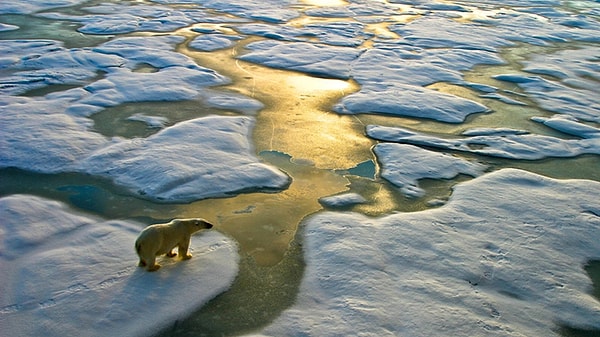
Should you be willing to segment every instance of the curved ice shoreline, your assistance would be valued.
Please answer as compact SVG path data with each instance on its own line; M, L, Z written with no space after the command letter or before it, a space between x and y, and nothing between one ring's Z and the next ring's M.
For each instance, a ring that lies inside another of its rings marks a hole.
M239 259L236 242L213 230L192 236L191 251L194 257L188 261L164 258L159 260L163 266L159 272L151 273L137 267L137 258L132 244L144 225L128 221L118 220L108 221L75 212L62 203L28 195L13 195L0 198L0 212L3 216L0 261L3 271L0 300L0 323L3 335L10 336L148 336L166 327L175 320L186 317L190 311L199 307L220 293L228 289L237 274Z
M591 282L582 268L588 260L600 257L600 243L589 239L600 236L600 205L596 197L600 194L600 183L586 180L555 180L516 169L503 169L456 186L450 201L441 208L414 213L400 213L373 219L357 213L326 212L308 218L302 226L305 248L306 269L296 304L261 333L270 336L349 336L358 334L368 336L460 336L558 336L558 325L590 329L600 329L600 302L589 293Z

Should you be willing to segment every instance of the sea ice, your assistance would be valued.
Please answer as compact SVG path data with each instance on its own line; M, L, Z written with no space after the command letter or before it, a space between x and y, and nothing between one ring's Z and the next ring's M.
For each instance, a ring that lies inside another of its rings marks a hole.
M246 61L253 62L276 68L295 70L311 74L333 78L346 79L350 78L351 63L358 58L361 52L355 48L345 47L337 47L301 42L287 43L267 40L250 43L245 47L252 51L239 57L239 58Z
M209 116L179 123L143 139L124 140L96 151L79 162L79 171L109 178L121 185L127 187L134 193L156 200L168 202L187 202L210 197L221 197L249 190L277 190L285 188L290 184L289 177L281 171L262 163L253 155L252 146L249 140L249 134L254 122L250 117L233 117Z
M198 50L208 52L217 50L227 48L233 45L235 41L241 39L241 37L233 35L221 34L205 34L207 35L202 35L195 38L189 43L189 47Z
M94 151L111 144L110 140L97 133L90 132L91 121L85 118L68 115L64 113L72 101L68 99L54 99L1 96L0 101L0 123L2 127L0 134L0 168L14 167L44 173L73 172L80 161Z
M435 16L425 16L406 24L395 24L390 26L389 29L401 36L412 45L425 48L443 48L497 51L498 48L514 44L501 36L497 30L489 26L476 23L461 23L448 18L442 18Z
M322 205L333 208L341 208L350 206L358 204L366 203L368 201L358 193L345 193L342 194L320 198L319 201Z
M160 116L151 116L145 115L141 113L137 113L127 118L127 120L132 121L137 121L145 123L148 127L153 128L162 128L168 123L168 119L164 117Z
M383 83L365 86L358 92L347 96L334 106L333 110L340 114L375 113L433 119L444 122L453 123L463 122L468 115L487 111L488 108L479 103L452 95L439 92L418 86L397 84L389 86Z
M228 13L243 18L258 20L271 23L283 23L300 16L299 12L290 7L298 2L294 0L268 0L258 1L236 0L186 0L184 2L199 3L204 7ZM168 3L181 3L183 0L158 0L155 2Z
M600 304L589 292L592 285L583 268L587 260L600 257L600 245L596 239L600 234L600 205L595 197L600 194L600 183L587 180L555 180L516 169L503 169L458 185L448 203L440 208L414 213L401 213L375 218L356 213L322 212L305 220L302 229L306 267L296 303L261 333L270 336L396 336L400 335L415 336L558 336L559 325L590 329L600 329Z
M38 16L56 20L66 20L78 22L83 25L77 31L87 34L100 34L104 35L117 34L123 34L140 31L169 32L201 21L203 22L210 21L214 19L208 11L188 8L175 9L170 7L164 7L156 5L126 5L105 3L91 7L84 7L83 10L92 13L87 15L71 15L54 12L39 13Z
M554 79L537 76L527 76L515 74L502 74L494 77L499 80L516 83L526 91L528 95L544 108L550 111L570 115L586 121L600 123L600 95L597 94L600 69L598 63L600 48L596 46L585 46L580 48L564 50L554 53L533 56L530 60L524 62L524 70L530 73L550 76Z
M371 137L378 140L438 148L450 151L460 151L483 155L522 160L536 160L551 157L573 157L583 154L600 154L600 137L593 137L581 139L562 139L556 137L532 134L507 134L503 131L499 134L490 133L483 135L475 135L462 138L441 138L420 133L401 128L371 125L367 127L367 134Z
M379 143L374 148L374 152L382 166L380 175L384 178L400 188L401 192L409 197L418 197L422 196L426 193L418 184L418 180L427 178L438 179L450 179L460 174L475 176L482 175L487 166L478 163L469 161L450 155L427 150L412 145L385 143Z
M206 231L191 238L191 251L194 256L189 262L176 259L159 258L162 268L153 274L137 267L138 259L133 246L142 224L120 220L109 221L74 212L62 203L28 195L13 195L0 199L0 212L2 219L0 253L3 277L0 287L0 321L3 336L104 336L108 335L147 336L160 330L229 288L237 273L239 258L235 242L214 230Z
M569 116L561 115L555 115L549 118L543 117L533 117L532 120L543 124L551 128L564 133L577 136L583 138L600 138L600 129L580 122L575 118Z
M84 2L87 0L41 0L37 1L23 0L13 0L11 1L4 1L0 2L0 14L29 14L34 13L40 11L63 7L67 7L76 5Z

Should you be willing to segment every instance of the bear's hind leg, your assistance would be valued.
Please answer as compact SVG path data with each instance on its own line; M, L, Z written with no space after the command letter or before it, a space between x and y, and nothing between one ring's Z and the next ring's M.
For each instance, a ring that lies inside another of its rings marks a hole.
M140 258L140 260L138 266L141 267L145 267L147 265L145 261L144 260Z
M150 272L158 270L161 266L159 264L155 263L155 257L148 259L147 264L147 271L151 271Z
M167 251L166 256L169 257L174 257L178 254L174 252L174 248L173 248L168 252Z
M154 266L148 267L147 271L148 270L150 272L156 271L161 268L161 265L157 264L152 265Z

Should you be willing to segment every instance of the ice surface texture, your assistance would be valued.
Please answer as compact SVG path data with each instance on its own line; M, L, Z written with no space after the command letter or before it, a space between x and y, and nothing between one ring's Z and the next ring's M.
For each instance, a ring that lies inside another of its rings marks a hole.
M460 151L504 158L530 160L535 160L553 157L575 157L582 154L600 154L600 129L566 119L557 117L550 119L535 118L546 125L567 133L580 135L584 139L563 139L555 137L516 132L507 134L505 129L500 129L496 134L493 129L486 129L481 134L477 132L467 132L468 136L463 138L442 138L400 128L369 125L366 132L372 138L386 141L438 148L451 151Z
M72 212L63 204L38 197L23 195L14 195L0 199L0 212L3 216L1 229L0 258L3 276L0 288L0 322L3 336L148 336L199 307L220 293L228 289L237 274L238 262L237 246L232 240L213 230L207 231L192 237L191 248L194 257L187 261L165 258L160 260L163 266L159 272L149 273L137 266L138 260L132 245L143 225L125 221L107 221Z
M600 183L586 180L555 180L516 169L504 169L458 185L449 202L441 208L415 213L400 213L375 219L354 213L322 213L305 220L303 229L306 267L297 303L262 332L267 336L347 336L360 334L366 336L557 336L557 325L561 324L583 328L600 329L600 303L588 292L592 284L582 268L588 259L600 257L600 244L594 238L600 236Z
M81 171L111 178L119 184L152 198L167 201L191 201L211 197L221 197L231 193L249 190L274 190L286 187L289 183L289 177L277 169L261 163L252 153L252 147L249 141L249 132L254 122L250 117L221 117L213 116L182 122L144 139L126 140L97 151L80 162Z
M477 176L483 173L486 166L475 162L472 162L449 155L431 151L414 146L402 144L381 143L374 146L374 152L382 165L380 175L394 184L399 187L401 192L410 197L419 197L424 195L425 191L418 186L418 180L427 178L436 179L450 179L460 174L464 174L473 176Z
M201 100L210 106L253 114L263 106L254 99L233 93L217 92L206 87L226 83L230 80L212 70L199 66L189 57L173 51L175 45L184 40L176 36L118 38L94 48L66 49L59 42L44 40L1 41L0 67L13 71L10 76L1 79L0 114L3 130L0 134L0 147L11 151L0 151L0 167L13 167L43 173L75 172L105 176L128 188L134 193L150 199L171 202L186 202L211 197L220 197L248 190L278 190L287 187L289 180L285 174L261 162L255 157L249 138L255 121L249 117L211 117L174 125L147 139L126 140L119 138L109 139L93 131L93 121L87 117L105 108L128 102ZM79 87L35 97L9 96L48 86L53 84L65 84ZM156 72L136 72L139 66L155 67ZM98 70L106 74L101 78L97 78Z

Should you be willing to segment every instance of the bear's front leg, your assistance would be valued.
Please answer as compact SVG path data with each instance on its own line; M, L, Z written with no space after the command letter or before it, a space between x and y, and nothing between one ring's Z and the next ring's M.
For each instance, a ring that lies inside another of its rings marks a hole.
M183 260L186 260L191 258L192 256L188 251L190 240L189 236L187 239L180 242L178 246L178 250L179 254Z

